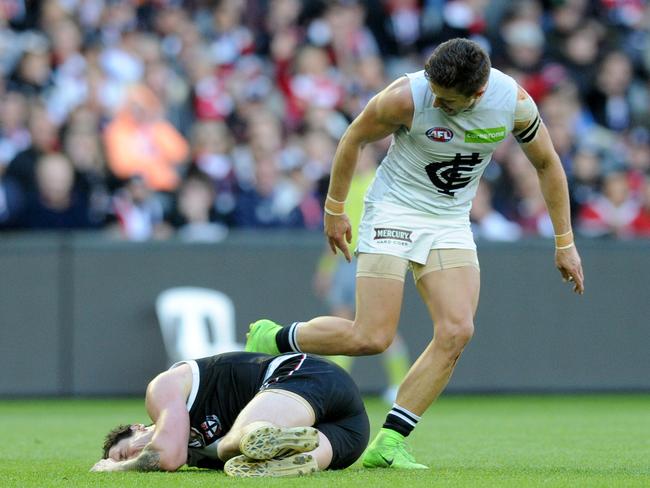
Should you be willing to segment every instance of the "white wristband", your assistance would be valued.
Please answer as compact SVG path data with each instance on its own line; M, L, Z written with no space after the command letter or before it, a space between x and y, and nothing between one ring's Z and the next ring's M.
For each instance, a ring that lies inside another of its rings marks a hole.
M576 243L572 242L570 244L563 246L556 246L556 250L563 250L568 249L574 246L575 244Z
M344 212L334 212L330 210L326 207L325 206L324 211L325 213L334 216L339 216L344 215Z

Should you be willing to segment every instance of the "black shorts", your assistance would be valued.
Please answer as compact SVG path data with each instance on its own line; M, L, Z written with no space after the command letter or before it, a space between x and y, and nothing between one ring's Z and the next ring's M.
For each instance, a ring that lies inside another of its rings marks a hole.
M342 469L351 465L361 456L367 445L369 438L369 420L358 388L348 373L332 362L320 357L304 354L300 354L279 366L265 382L261 389L279 389L292 392L305 399L313 408L316 418L314 426L326 436L332 445L333 457L328 469Z

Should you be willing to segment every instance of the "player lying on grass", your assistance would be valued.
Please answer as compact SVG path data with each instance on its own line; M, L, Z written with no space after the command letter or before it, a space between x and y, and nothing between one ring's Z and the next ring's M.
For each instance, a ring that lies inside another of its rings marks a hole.
M153 424L146 426L141 424L121 425L110 431L105 440L103 458L93 466L92 471L174 471L184 465L223 470L229 475L242 477L302 475L325 469L343 469L354 463L366 447L369 436L369 422L359 391L352 379L344 370L324 359L300 353L286 354L275 357L257 353L233 352L200 359L179 362L152 380L147 388L145 405Z

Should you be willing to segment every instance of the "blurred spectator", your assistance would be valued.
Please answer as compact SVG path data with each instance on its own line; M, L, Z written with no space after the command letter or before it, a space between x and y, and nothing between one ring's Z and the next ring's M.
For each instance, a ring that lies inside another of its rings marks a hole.
M65 132L63 143L63 148L72 163L75 172L76 180L75 188L88 196L89 204L89 217L95 224L104 224L107 216L110 211L110 178L107 171L99 132L92 126L70 125Z
M601 181L601 169L598 151L589 147L583 147L574 156L571 176L569 178L569 185L572 207L572 212L575 216L576 210L594 199L598 194Z
M384 72L384 64L381 58L377 56L367 56L357 61L354 66L354 71L347 76L346 98L344 105L344 110L351 120L357 116L373 96L386 86L387 82Z
M601 25L595 21L589 21L566 33L565 37L556 47L557 51L553 58L560 62L563 69L567 71L572 80L577 86L580 92L584 93L588 92L598 71L598 65L600 50L605 33Z
M213 11L213 23L209 31L211 57L218 66L232 66L243 55L252 53L254 49L254 38L248 27L243 24L243 17L245 12L246 2L242 0L222 0L217 3Z
M173 233L171 226L164 221L164 211L161 202L149 188L141 177L134 176L113 196L112 209L117 220L117 225L113 226L113 233L122 238L135 241L143 241L153 239L162 239L170 237Z
M483 239L493 241L516 241L522 236L522 230L518 224L510 221L504 216L493 208L491 200L493 195L489 184L484 179L480 183L470 211L470 218L472 222L472 228L474 235L477 239Z
M111 170L119 178L126 179L136 175L140 175L149 188L158 191L172 191L178 186L180 179L177 167L185 163L189 153L189 147L186 141L171 124L162 118L160 103L151 90L141 85L131 87L120 111L105 129L105 139L108 163Z
M57 126L52 120L42 105L34 104L31 108L28 121L30 145L22 151L16 154L9 164L6 171L6 175L14 179L21 187L24 193L34 193L36 189L35 170L38 159L45 154L58 150L60 145L59 136L59 130Z
M20 223L25 203L25 196L19 185L10 178L7 178L3 175L5 168L0 165L0 230L16 228Z
M235 101L227 88L226 81L217 71L215 62L210 58L209 53L205 48L196 48L190 56L189 77L192 85L194 98L193 105L198 120L223 120L232 114L235 108Z
M296 61L296 72L291 78L289 85L288 100L291 117L301 120L310 105L330 109L340 107L344 96L342 82L339 73L332 64L327 53L324 49L312 46L305 46L299 50Z
M630 131L625 140L626 144L622 148L626 155L626 160L628 168L628 177L633 195L638 196L642 195L643 191L643 187L647 175L650 174L650 130L643 127L637 127Z
M71 111L83 102L87 93L86 70L86 60L81 53L82 37L77 25L69 19L65 19L47 27L52 43L52 51L51 56L53 67L52 79L53 87L47 98L48 112L58 123L62 123Z
M4 168L20 152L26 149L31 144L31 138L30 133L27 127L28 111L27 98L18 92L9 92L4 94L0 99L0 166Z
M215 201L214 188L210 179L200 173L196 173L187 177L180 187L177 200L176 216L177 234L181 240L192 242L217 242L223 240L227 234L227 228L224 224L217 221L213 203Z
M216 197L215 205L217 212L225 218L232 213L235 205L237 186L237 177L233 155L234 139L227 125L223 122L209 121L201 121L194 125L191 139L193 152L192 156L193 164L203 173L209 177L212 182Z
M302 215L299 208L300 199L297 191L287 181L282 178L274 158L266 158L255 161L255 173L253 186L242 190L239 196L233 217L234 225L240 228L302 228L304 224Z
M606 187L604 175L616 170L626 175L630 202L643 201L650 159L650 1L439 0L266 0L221 0L217 2L56 0L46 2L8 2L0 15L0 174L0 226L8 229L22 221L21 202L28 205L37 194L35 163L44 155L63 151L74 167L72 195L86 195L92 225L105 225L114 203L127 201L119 214L124 220L124 237L143 239L172 235L162 216L183 199L207 205L207 194L194 179L197 171L208 176L211 184L211 217L228 226L321 228L321 200L330 169L333 145L371 97L399 75L421 69L424 59L438 43L455 36L471 37L490 51L494 67L512 75L535 99L570 180L574 217L600 199ZM529 168L515 143L502 145L485 175L494 197L476 202L474 214L496 211L520 227L524 236L548 235L551 228ZM144 181L146 192L134 185L133 178ZM182 183L192 180L188 191Z
M598 195L582 207L578 215L577 228L582 235L593 237L607 236L614 237L630 237L632 233L631 225L639 211L639 205L630 195L628 179L624 170L612 171L603 177L602 194Z
M349 0L345 1L332 2L325 11L324 17L330 44L337 67L346 75L354 73L356 65L366 59L379 56L379 48L373 35L364 23L365 17L365 8L360 1Z
M46 38L40 34L33 33L23 34L23 49L22 56L14 70L10 75L7 82L7 89L11 91L17 91L26 96L41 96L52 84L52 75L49 56L49 44Z
M74 169L69 159L63 153L49 153L39 157L35 169L35 193L31 195L27 203L22 225L27 228L34 229L80 229L93 227L93 223L90 218L88 200L86 195L74 189L75 178Z
M540 189L535 170L520 149L509 154L509 159L503 164L512 180L516 204L514 209L515 220L521 227L522 235L535 236L535 235L549 237L553 235L552 224Z
M609 129L616 131L622 131L629 128L632 123L632 111L629 98L630 88L632 80L632 66L629 58L623 52L617 51L608 54L599 65L596 77L596 82L592 90L586 96L587 103L597 123Z
M314 182L328 175L331 169L331 165L336 149L336 142L326 132L313 130L306 133L302 139L305 158L306 159L302 170L308 179Z
M369 21L383 54L392 57L409 54L417 50L417 43L420 37L421 29L421 6L417 0L383 0L380 5L375 5L369 11Z
M635 216L630 225L632 234L635 237L650 238L650 173L648 173L645 178L640 197L641 197L641 203L638 212Z

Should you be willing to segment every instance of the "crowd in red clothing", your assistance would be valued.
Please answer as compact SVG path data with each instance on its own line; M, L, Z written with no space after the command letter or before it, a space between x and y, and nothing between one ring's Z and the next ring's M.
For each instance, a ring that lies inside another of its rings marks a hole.
M98 228L128 239L143 240L177 235L187 240L219 240L232 228L321 228L323 197L336 144L348 124L374 94L404 72L420 70L427 55L440 42L459 35L477 40L490 52L494 66L513 76L535 98L569 177L575 229L585 237L650 238L650 3L644 0L520 0L334 0L4 0L0 2L0 230ZM488 169L471 214L477 238L513 241L528 236L551 236L552 230L532 168L512 138L500 147ZM384 141L370 148L380 160L388 142Z

